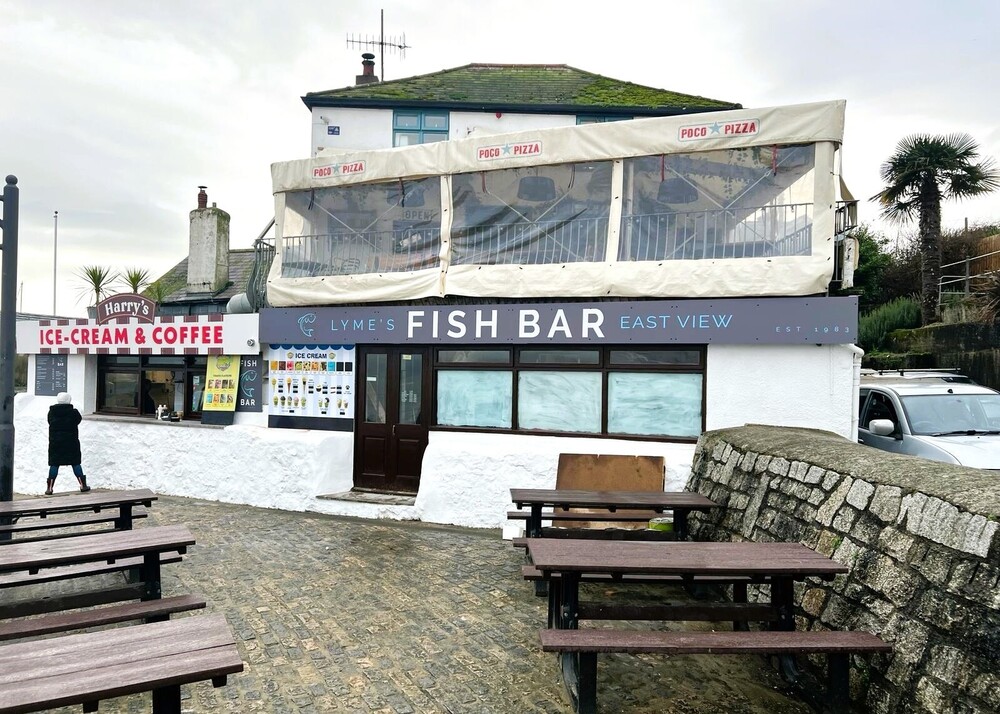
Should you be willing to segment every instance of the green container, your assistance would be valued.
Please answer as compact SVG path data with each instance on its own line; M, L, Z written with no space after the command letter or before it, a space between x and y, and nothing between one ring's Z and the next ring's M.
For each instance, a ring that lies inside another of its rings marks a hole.
M658 517L650 519L647 529L666 532L673 532L673 522L672 517Z

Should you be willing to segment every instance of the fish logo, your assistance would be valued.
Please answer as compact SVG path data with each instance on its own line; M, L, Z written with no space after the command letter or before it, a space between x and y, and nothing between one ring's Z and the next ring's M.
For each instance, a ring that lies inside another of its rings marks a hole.
M304 336L311 338L313 335L314 329L306 326L315 323L317 318L315 313L307 313L298 319L298 324Z
M255 386L254 384L257 379L257 372L254 370L246 370L241 377L241 390L244 395L250 399L254 399Z

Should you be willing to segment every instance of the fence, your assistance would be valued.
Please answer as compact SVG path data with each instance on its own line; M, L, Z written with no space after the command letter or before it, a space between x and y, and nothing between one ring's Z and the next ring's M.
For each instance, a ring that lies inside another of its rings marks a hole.
M977 295L977 282L991 275L1000 273L1000 249L998 249L941 266L941 276L939 280L939 287L938 306ZM991 247L1000 244L1000 234L985 239L979 245Z

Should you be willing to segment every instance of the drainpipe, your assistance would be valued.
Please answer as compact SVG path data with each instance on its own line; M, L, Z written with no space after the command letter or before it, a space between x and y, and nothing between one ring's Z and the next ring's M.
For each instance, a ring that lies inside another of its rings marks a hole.
M853 353L852 386L852 392L855 396L852 400L851 439L856 443L858 439L859 413L859 400L857 396L860 388L861 364L865 351L853 344L844 345Z

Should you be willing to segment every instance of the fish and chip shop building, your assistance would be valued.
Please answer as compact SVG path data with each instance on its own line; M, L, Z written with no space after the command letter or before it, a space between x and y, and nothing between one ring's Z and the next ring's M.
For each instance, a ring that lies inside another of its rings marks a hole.
M267 282L268 307L246 315L189 316L225 325L222 344L188 346L157 344L147 326L119 348L53 344L44 324L18 325L18 351L32 353L28 389L54 356L67 356L67 387L83 413L84 467L96 487L144 486L165 493L295 510L487 527L503 527L511 487L552 487L560 452L664 456L666 490L684 488L697 438L705 431L748 423L817 427L856 440L860 350L856 348L857 299L829 296L842 239L839 150L843 132L844 102L822 103L532 130L382 150L323 152L310 159L274 164L275 254ZM235 408L230 424L202 416L171 423L108 412L106 389L115 353L132 361L128 379L137 381L169 358L175 403L192 406L194 380L216 381L197 362L213 353L241 357L239 387L253 389L252 408ZM45 416L52 388L18 397L15 491L37 494L44 485Z

